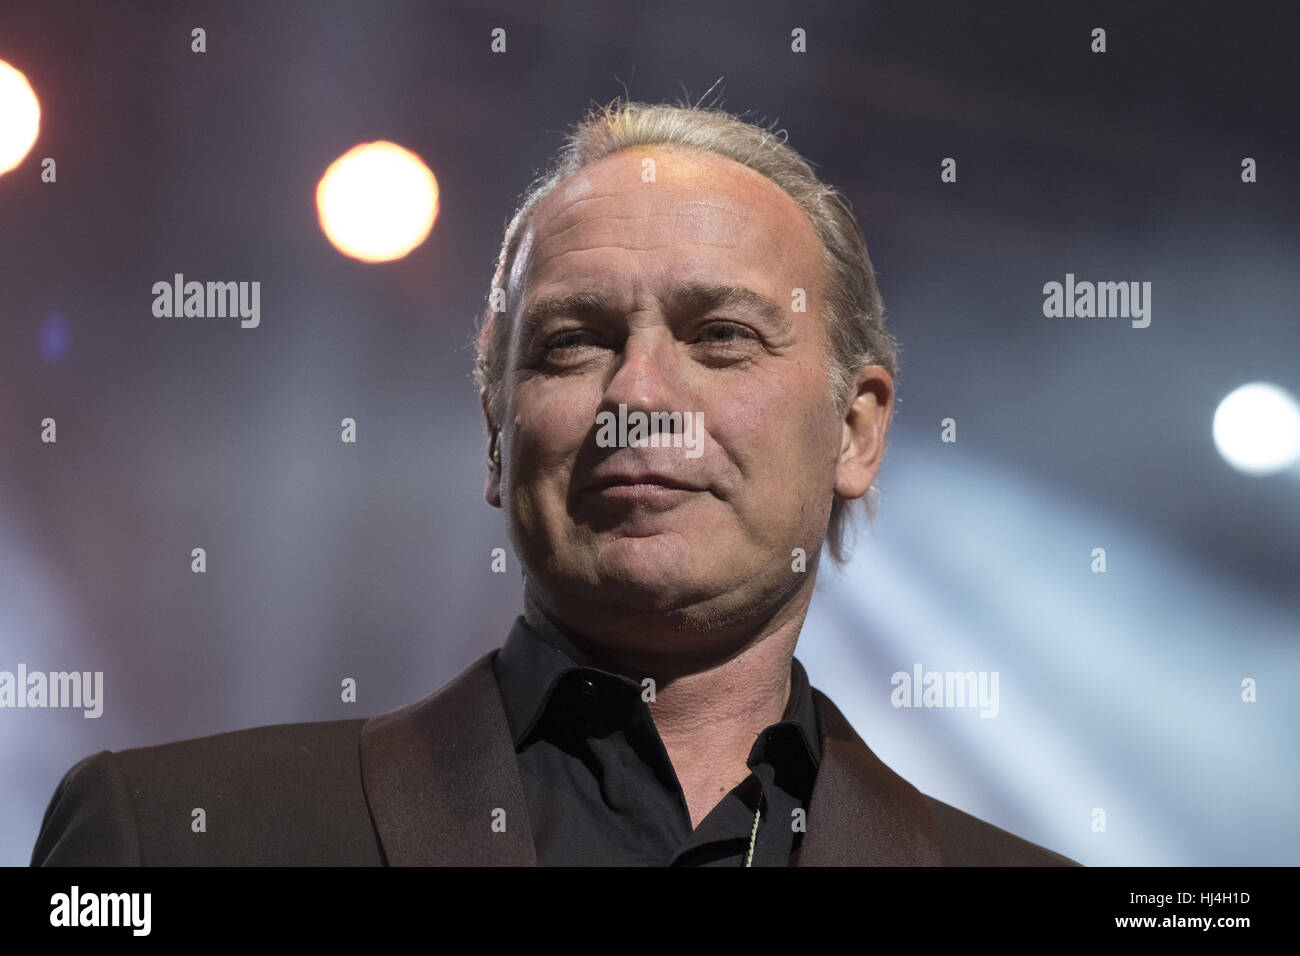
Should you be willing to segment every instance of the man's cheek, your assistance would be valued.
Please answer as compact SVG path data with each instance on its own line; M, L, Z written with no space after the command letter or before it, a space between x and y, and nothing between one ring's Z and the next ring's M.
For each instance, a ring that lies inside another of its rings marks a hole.
M595 429L595 412L588 416L578 410L576 406L557 406L554 414L548 417L530 416L530 420L523 424L521 432L526 435L523 451L536 461L548 465L574 458Z

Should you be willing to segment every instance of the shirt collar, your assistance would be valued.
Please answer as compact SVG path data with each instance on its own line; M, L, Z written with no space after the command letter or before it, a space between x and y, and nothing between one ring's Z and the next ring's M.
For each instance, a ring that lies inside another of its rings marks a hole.
M497 656L495 666L508 724L516 750L522 745L546 709L559 682L570 670L592 671L606 681L617 681L626 684L630 692L640 693L642 687L631 679L588 666L578 649L557 636L542 636L520 616L516 620L504 645ZM794 724L801 734L814 767L820 763L820 737L816 709L806 672L798 659L792 657L790 698L780 724Z

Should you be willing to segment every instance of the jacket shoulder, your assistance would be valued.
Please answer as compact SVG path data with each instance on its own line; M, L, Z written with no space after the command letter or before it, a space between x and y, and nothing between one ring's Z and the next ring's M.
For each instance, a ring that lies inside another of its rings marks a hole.
M33 854L32 865L325 865L378 864L382 862L360 781L359 740L363 719L259 727L160 745L92 755L79 762L64 776L49 804Z
M1017 836L927 795L923 795L933 818L942 856L942 866L1008 866L1031 867L1054 866L1082 866L1075 861Z

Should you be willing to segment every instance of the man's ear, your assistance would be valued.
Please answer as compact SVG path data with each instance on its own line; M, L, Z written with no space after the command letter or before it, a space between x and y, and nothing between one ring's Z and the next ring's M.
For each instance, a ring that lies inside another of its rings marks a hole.
M856 379L853 399L846 412L843 423L841 452L838 460L834 491L838 497L848 500L860 499L870 488L882 463L887 435L892 416L894 389L892 377L883 367L872 365L860 370Z
M500 429L493 421L490 410L487 389L480 390L480 398L489 434L488 455L488 468L485 485L485 500L494 507L501 508L500 487L501 474Z

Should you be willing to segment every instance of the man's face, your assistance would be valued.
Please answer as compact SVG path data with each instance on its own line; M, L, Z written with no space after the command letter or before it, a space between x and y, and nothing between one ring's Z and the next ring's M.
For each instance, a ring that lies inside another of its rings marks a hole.
M724 157L692 150L651 147L618 153L568 178L538 206L523 239L510 282L512 317L502 426L503 475L489 478L488 500L503 506L530 585L551 613L593 638L639 616L680 625L725 627L782 604L810 579L827 524L845 430L828 385L821 247L809 221L792 199L765 177ZM628 413L679 412L698 421L698 453L679 447L600 447L598 413L618 414L622 404ZM809 574L791 571L795 547L809 554ZM645 158L655 160L655 182L642 180ZM795 311L795 290L803 290L807 311Z

